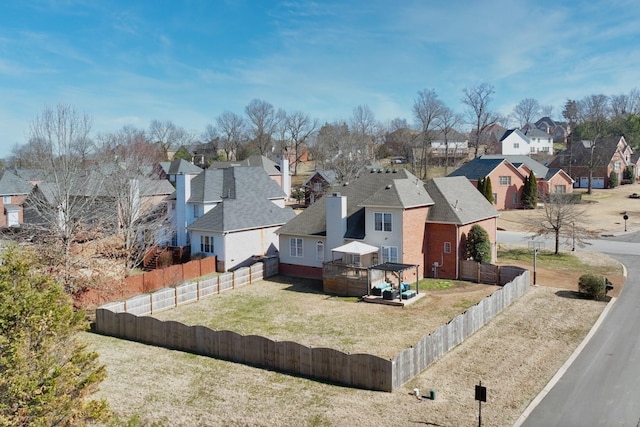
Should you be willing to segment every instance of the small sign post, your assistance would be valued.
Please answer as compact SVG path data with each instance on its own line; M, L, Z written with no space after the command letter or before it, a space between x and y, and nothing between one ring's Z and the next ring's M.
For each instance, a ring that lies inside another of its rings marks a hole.
M627 221L629 218L626 212L625 212L623 216L624 222L624 231L627 232Z
M482 402L486 402L486 387L482 386L481 381L478 383L480 384L475 386L475 400L479 401L479 409L478 426L480 427L482 426L481 415L481 408Z
M533 285L535 286L537 283L536 271L537 255L538 251L542 248L544 248L544 241L535 241L533 240L528 242L529 249L533 249Z

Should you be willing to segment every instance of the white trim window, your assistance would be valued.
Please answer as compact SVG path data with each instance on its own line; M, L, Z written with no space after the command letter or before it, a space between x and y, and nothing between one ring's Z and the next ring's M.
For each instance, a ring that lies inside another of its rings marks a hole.
M383 263L388 262L397 263L398 261L398 248L393 246L382 246L381 250L382 252L382 261Z
M200 243L201 249L200 247L201 252L206 253L213 253L214 251L214 238L213 236L209 236L201 235L200 238Z
M392 214L390 213L374 212L374 227L375 231L379 231L392 232Z
M499 176L499 185L502 186L507 186L511 185L511 176Z
M3 198L3 204L11 204L11 195L4 195Z
M193 205L193 217L195 218L199 218L199 212L198 205Z
M316 260L319 261L323 262L324 260L324 242L322 241L317 241L316 246Z
M303 239L301 238L290 238L290 256L299 258L303 257Z
M448 253L447 254L451 253L451 242L444 242L444 246L443 249L444 253Z

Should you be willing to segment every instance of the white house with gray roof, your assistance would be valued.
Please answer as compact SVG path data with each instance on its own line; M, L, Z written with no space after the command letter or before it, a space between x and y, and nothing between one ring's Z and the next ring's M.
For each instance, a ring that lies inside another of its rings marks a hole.
M171 221L175 231L173 244L179 246L189 246L192 255L200 253L206 256L217 256L218 270L223 271L235 268L257 256L276 255L278 250L278 239L274 231L295 216L294 210L285 206L286 195L275 181L271 179L262 167L239 166L220 169L206 169L198 174L176 174L176 191L169 200L171 207Z

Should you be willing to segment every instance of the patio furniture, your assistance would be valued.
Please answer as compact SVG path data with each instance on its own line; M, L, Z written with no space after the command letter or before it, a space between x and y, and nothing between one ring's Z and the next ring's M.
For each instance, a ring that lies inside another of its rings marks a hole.
M399 290L387 290L383 291L383 299L388 300L394 300L399 298L400 294Z

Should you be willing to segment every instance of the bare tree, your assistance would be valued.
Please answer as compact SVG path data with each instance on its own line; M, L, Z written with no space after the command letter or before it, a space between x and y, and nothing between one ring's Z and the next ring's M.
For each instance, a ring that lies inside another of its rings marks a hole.
M422 132L421 145L421 152L418 173L423 179L426 178L428 158L428 154L431 148L430 145L433 131L441 118L445 105L438 97L437 93L432 89L424 89L418 92L418 94L414 101L413 109L414 117Z
M588 141L589 145L590 153L588 164L589 173L587 194L592 194L593 170L599 166L600 160L594 156L596 145L600 139L604 136L610 115L609 98L605 95L600 94L596 95L589 95L577 103L577 110L581 136Z
M540 112L543 117L552 117L553 113L554 107L553 105L548 104L546 105L541 105L540 108Z
M456 127L461 123L462 117L454 112L451 108L445 105L442 110L438 123L438 127L443 134L445 146L445 176L448 174L449 158L450 151L449 140L450 135L454 132ZM454 162L458 147L455 145L453 150Z
M151 141L158 144L164 153L164 160L169 160L169 152L178 148L178 146L188 144L193 141L193 136L182 128L178 127L169 120L164 121L154 120L150 123L149 134Z
M264 100L254 99L245 107L245 113L248 119L252 141L261 155L266 155L271 148L273 134L277 131L279 123L283 120L283 111L276 111L273 105Z
M540 114L541 107L538 101L532 98L525 98L520 101L514 108L512 115L517 121L520 128L524 127L527 123L532 123L532 120Z
M97 195L101 193L101 181L87 175L84 160L85 155L93 144L89 136L93 121L88 115L79 113L71 106L59 104L56 108L45 108L30 125L30 141L37 141L38 146L42 148L40 159L43 170L42 181L27 200L25 212L31 227L49 236L53 243L49 246L50 262L61 267L60 277L67 291L73 291L71 245L94 222L96 213L94 204Z
M354 108L350 121L350 135L358 150L369 160L375 159L375 149L381 127L376 119L374 114L368 106L361 105Z
M318 119L312 119L306 114L300 111L297 111L290 114L288 114L284 123L284 127L294 153L295 160L294 165L294 175L297 175L299 159L301 159L303 147L314 133L318 126Z
M593 234L587 229L582 226L585 211L570 194L549 194L543 200L543 208L538 210L538 215L533 217L531 225L534 232L539 236L546 236L550 235L554 237L555 251L555 255L559 254L561 240L572 243L574 249L576 245L583 246L586 244L586 239L593 238Z
M111 257L123 256L127 272L138 266L149 249L160 242L167 240L168 226L166 219L166 206L159 196L154 198L153 190L159 182L149 178L159 157L151 155L149 147L153 147L146 139L144 132L130 127L125 127L119 131L99 136L103 147L114 146L114 149L104 150L100 157L99 171L103 179L103 193L108 206L102 212L104 222L111 226L109 232L121 238L121 247L111 248ZM159 150L154 151L160 155Z
M471 142L475 149L474 157L478 157L480 145L484 143L483 139L487 128L497 122L500 118L498 114L490 110L489 106L492 100L492 96L494 93L494 87L486 83L483 83L477 86L469 88L465 88L463 92L462 102L468 107L466 112L468 121L473 127Z
M343 122L336 122L323 125L318 132L315 150L317 164L315 165L323 169L330 168L335 171L338 181L342 182L346 182L354 177L368 164L370 160L366 155L365 147L362 146L362 139L353 137L347 124Z
M246 131L246 125L242 116L229 111L225 111L215 119L220 136L223 150L227 161L237 159L238 150L245 139Z

